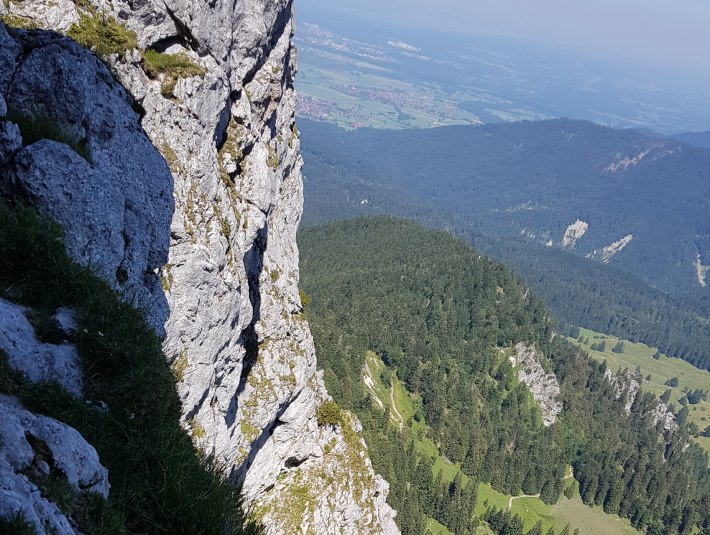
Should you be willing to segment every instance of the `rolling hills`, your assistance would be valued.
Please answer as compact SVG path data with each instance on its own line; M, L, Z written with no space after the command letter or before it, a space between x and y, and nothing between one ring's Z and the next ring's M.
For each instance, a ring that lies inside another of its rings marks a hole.
M702 286L710 239L708 200L710 151L694 148L676 141L648 137L635 132L614 130L583 122L566 120L402 131L342 130L330 124L300 121L305 167L305 225L346 217L384 213L413 218L424 225L448 229L474 244L477 248L509 265L546 303L560 321L648 343L706 369L710 364L710 288Z

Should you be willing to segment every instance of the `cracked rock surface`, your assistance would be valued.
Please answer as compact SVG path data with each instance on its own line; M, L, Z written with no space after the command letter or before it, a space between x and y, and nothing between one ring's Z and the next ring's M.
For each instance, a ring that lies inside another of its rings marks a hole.
M14 398L0 395L0 517L12 518L19 510L37 534L54 533L63 535L77 533L65 515L50 501L44 497L30 475L33 471L65 479L77 492L84 491L92 492L106 498L109 492L108 472L100 463L97 453L76 430L51 418L36 415L24 409Z
M37 340L33 328L27 318L23 308L0 298L0 350L4 351L8 358L8 362L11 367L22 372L30 382L42 382L55 381L76 398L81 398L83 380L79 356L74 345L66 343L60 344L41 343Z
M93 162L84 164L55 142L41 142L16 153L14 178L32 198L46 198L46 204L71 204L83 213L98 215L72 254L83 261L88 249L107 266L101 275L142 295L156 329L164 325L164 350L176 373L184 423L199 448L216 457L236 483L242 484L246 507L259 516L267 533L397 533L393 510L385 503L389 485L373 472L364 444L356 434L357 422L338 431L318 426L315 409L329 398L316 367L316 355L298 292L298 252L295 239L303 204L299 135L294 120L296 96L292 85L298 62L291 40L295 26L291 0L253 0L204 2L142 0L138 2L91 0L95 11L115 18L136 34L139 48L186 56L202 73L176 78L174 87L166 85L166 77L149 78L138 49L104 59L143 112L138 128L131 130L137 120L128 97L106 79L102 98L110 111L116 98L123 108L102 121L106 144L89 127L96 122L68 121L89 143ZM105 154L115 163L130 162L144 170L143 178L120 179L115 174L100 187L102 200L84 199L80 191L96 180L97 159ZM16 11L14 1L7 8L17 15L54 21L55 13L66 13L51 27L61 32L79 18L78 6L68 0L36 0L34 13ZM140 151L144 141L128 137L129 132L147 135L171 170L170 187L176 210L161 194L165 191L164 168ZM46 166L70 164L78 170L73 177L61 176L73 185L46 190ZM277 505L304 484L314 494L295 518ZM169 252L156 238L165 226L165 216L171 214ZM10 43L0 59L18 65L18 48ZM57 71L61 60L36 59L34 64ZM40 38L30 32L18 32L17 43ZM128 243L113 242L116 228L129 238ZM62 37L52 37L72 55L76 52ZM103 245L91 250L91 238L98 235ZM8 106L19 99L5 92ZM66 193L78 189L78 203ZM110 139L118 123L116 145ZM103 77L102 64L92 66ZM64 207L55 214L62 223ZM160 266L160 284L153 271Z
M23 148L18 150L16 137L0 153L6 161L0 175L0 191L18 200L38 207L62 225L69 253L79 263L90 266L115 289L148 313L149 322L161 333L168 314L168 306L156 271L167 261L170 222L173 210L172 177L164 160L143 131L129 95L98 58L69 39L49 32L15 32L11 37L0 24L0 88L11 119L0 122L0 142L7 132L17 133L12 114L55 126L89 153L87 160L68 144L47 139L22 139Z

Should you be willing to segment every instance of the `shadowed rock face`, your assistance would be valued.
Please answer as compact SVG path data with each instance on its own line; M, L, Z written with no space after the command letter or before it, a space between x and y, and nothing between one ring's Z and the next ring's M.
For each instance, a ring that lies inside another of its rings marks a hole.
M102 277L137 306L147 311L149 320L160 333L169 314L157 271L167 261L170 223L173 210L172 177L164 160L143 131L129 95L98 58L69 39L49 32L23 33L10 37L2 26L0 34L1 91L11 119L40 122L40 130L52 127L87 149L89 162L66 144L44 139L22 148L16 137L18 130L11 122L2 122L0 141L14 130L14 141L2 144L5 164L0 174L0 188L7 195L39 207L63 225L69 253L81 264L90 265Z
M97 11L111 15L136 33L139 47L188 57L201 74L177 79L174 87L168 87L165 76L148 77L138 49L104 59L144 113L139 124L165 158L172 174L175 208L170 225L169 257L159 273L170 313L165 322L164 351L177 372L184 422L197 446L214 456L243 488L246 503L262 521L267 533L397 533L393 512L385 502L389 485L373 473L363 442L354 432L317 426L316 409L328 396L316 367L315 351L298 293L298 254L295 237L303 205L299 137L294 123L296 54L291 42L294 26L291 1L188 2L184 0L92 3ZM31 12L23 2L6 8L39 24L54 20L54 29L65 31L80 15L70 0L34 1ZM55 143L44 143L44 162L70 161L77 168L72 189L93 181L94 165L84 164ZM43 191L42 163L21 155L25 149L13 157L30 176L22 181L24 191L38 199ZM279 505L296 489L306 488L308 497L301 509L286 511ZM154 233L134 224L126 234L128 244L150 242ZM155 290L153 262L145 264L143 285ZM143 155L126 142L129 154L120 157L141 166ZM67 188L61 187L47 205L67 202ZM123 202L126 212L143 224L143 211ZM162 318L159 300L150 307L151 318ZM122 206L108 187L105 204ZM106 269L103 276L125 279L124 273ZM92 157L105 151L89 139ZM105 230L97 226L84 233L91 238ZM99 241L112 243L111 225ZM79 203L81 212L90 213L97 206ZM147 254L146 259L164 262L164 256ZM162 225L164 212L158 209L156 227ZM73 121L82 136L86 128L82 122ZM52 214L62 223L63 208ZM124 216L125 228L135 221ZM355 419L346 426L359 429ZM104 129L109 144L111 128Z

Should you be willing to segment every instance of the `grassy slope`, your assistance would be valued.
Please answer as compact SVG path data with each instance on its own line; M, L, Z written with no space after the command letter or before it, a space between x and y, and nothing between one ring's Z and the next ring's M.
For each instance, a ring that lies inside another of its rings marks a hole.
M79 330L68 339L76 345L82 361L85 399L103 400L109 408L104 412L95 411L91 404L72 397L55 383L31 383L20 373L9 367L6 355L0 352L0 393L15 396L30 411L55 418L75 428L97 450L102 464L108 469L111 491L107 501L72 492L58 471L35 481L85 533L113 535L136 533L218 533L229 529L234 535L252 530L244 529L238 494L234 488L224 483L219 468L197 451L180 425L180 404L175 387L176 378L161 351L160 340L146 324L143 317L89 270L76 265L67 257L58 226L27 208L10 208L0 201L0 297L31 308L35 328L41 340L56 342L63 340L50 318L59 306L71 307L76 314Z
M526 531L531 529L538 520L542 521L544 533L552 526L559 533L568 522L572 530L579 527L581 535L588 533L607 533L611 535L626 535L639 533L630 527L628 522L614 515L607 515L599 508L591 508L583 503L577 494L571 501L563 497L558 504L551 507L538 498L517 498L512 501L511 512L521 516ZM435 443L425 435L426 423L413 420L417 405L420 401L417 396L409 394L403 384L393 375L392 380L393 395L397 411L402 416L404 423L418 438L416 448L419 453L435 458L434 472L442 471L442 480L451 482L460 470L459 466L450 462L441 455ZM373 379L373 385L370 391L385 407L390 401L390 392L381 381L380 374L387 369L383 363L373 352L366 355L366 364ZM495 490L489 484L481 483L478 488L478 499L475 511L478 516L482 515L488 507L507 508L511 497ZM429 519L429 529L436 535L449 535L450 531L433 519ZM394 425L400 425L394 410L390 411L390 417ZM481 534L490 532L486 525L478 529ZM462 473L465 485L469 479Z
M679 380L678 387L672 389L671 402L676 405L676 410L681 409L678 400L683 396L686 389L700 389L710 391L710 372L696 368L683 360L662 355L657 361L651 357L656 352L656 348L650 347L645 344L624 341L624 353L618 354L611 352L620 338L581 328L580 333L583 338L589 338L589 343L581 344L570 338L569 340L586 351L594 358L598 360L607 360L608 366L614 370L624 368L635 369L638 365L644 378L642 388L659 396L669 388L664 383L673 376L677 376ZM710 402L702 401L696 405L689 405L689 411L688 421L695 423L701 431L710 424ZM591 344L600 342L606 339L606 351L602 353L591 349ZM700 437L695 439L706 451L710 452L710 438ZM648 375L652 376L650 380L645 379Z

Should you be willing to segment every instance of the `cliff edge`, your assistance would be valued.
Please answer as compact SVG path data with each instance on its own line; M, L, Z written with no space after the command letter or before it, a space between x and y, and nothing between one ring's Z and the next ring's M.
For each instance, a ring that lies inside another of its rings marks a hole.
M298 290L298 254L295 238L303 203L298 131L293 120L296 100L292 82L298 65L291 41L294 23L292 1L188 2L182 0L128 2L8 1L0 9L5 23L20 29L0 33L0 88L9 111L26 116L49 115L88 152L46 140L29 145L12 131L13 146L4 153L3 194L22 197L51 215L66 229L68 251L77 262L91 266L120 293L145 310L150 322L164 337L163 349L176 377L184 424L198 449L216 460L242 490L246 507L268 533L397 533L393 510L385 503L389 485L373 471L355 419L344 414L338 425L318 420L318 410L330 399L316 370L316 356ZM95 56L58 34L66 34L101 55L108 68ZM33 29L52 29L58 35Z

